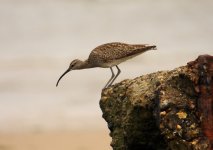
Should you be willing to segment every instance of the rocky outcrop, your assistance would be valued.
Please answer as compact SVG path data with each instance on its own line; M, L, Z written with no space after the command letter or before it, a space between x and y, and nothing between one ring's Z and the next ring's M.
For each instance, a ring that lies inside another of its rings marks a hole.
M213 79L213 57L208 55L203 55L198 57L198 59L183 66L170 71L161 71L141 76L131 80L125 80L110 87L103 90L100 102L100 106L103 113L103 117L106 121L108 125L112 139L111 145L114 150L212 150L213 138Z

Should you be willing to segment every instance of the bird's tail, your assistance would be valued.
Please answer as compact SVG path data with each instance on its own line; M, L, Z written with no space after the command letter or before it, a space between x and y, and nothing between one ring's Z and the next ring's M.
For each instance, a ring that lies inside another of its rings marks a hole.
M150 50L157 50L157 47L155 45L151 45L146 44L142 45L134 45L135 50L132 52L135 54L139 53L140 54Z
M140 44L135 44L137 45L132 45L136 48L134 49L138 49L151 50L157 50L157 47L155 45L143 44L144 45Z
M157 47L154 45L146 45L147 49L153 50L157 50Z
M133 46L133 50L132 50L126 55L128 56L132 57L130 56L136 56L141 54L147 51L152 50L156 50L157 49L155 45L150 45L146 44L142 45L141 43L141 45L137 44L138 45L131 45Z

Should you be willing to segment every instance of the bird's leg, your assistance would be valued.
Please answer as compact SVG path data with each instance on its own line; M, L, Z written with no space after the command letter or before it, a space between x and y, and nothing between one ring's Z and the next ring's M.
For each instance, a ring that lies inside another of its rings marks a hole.
M111 73L112 71L112 76L111 77L107 83L104 88L107 88L108 86L108 85L115 76L114 72L113 71L112 67L110 67Z
M116 75L108 86L111 86L115 80L119 75L121 72L121 71L117 65L116 66L116 67L118 71Z

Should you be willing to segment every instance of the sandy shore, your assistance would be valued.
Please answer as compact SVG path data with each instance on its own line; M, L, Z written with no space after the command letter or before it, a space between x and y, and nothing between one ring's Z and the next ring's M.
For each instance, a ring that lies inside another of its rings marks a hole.
M0 136L0 150L111 150L110 143L111 140L107 131L103 131L99 130L101 131L86 131L54 132L50 132L28 133L1 133Z

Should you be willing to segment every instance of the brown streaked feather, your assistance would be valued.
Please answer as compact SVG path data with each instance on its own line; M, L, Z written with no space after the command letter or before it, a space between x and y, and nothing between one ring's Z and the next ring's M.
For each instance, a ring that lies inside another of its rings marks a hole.
M128 44L116 42L112 43L109 43L101 45L97 47L91 52L89 56L88 61L96 64L101 63L106 63L111 61L120 59L128 57L135 56L138 54L142 53L148 50L155 48L157 46L139 45L140 44L134 45Z

